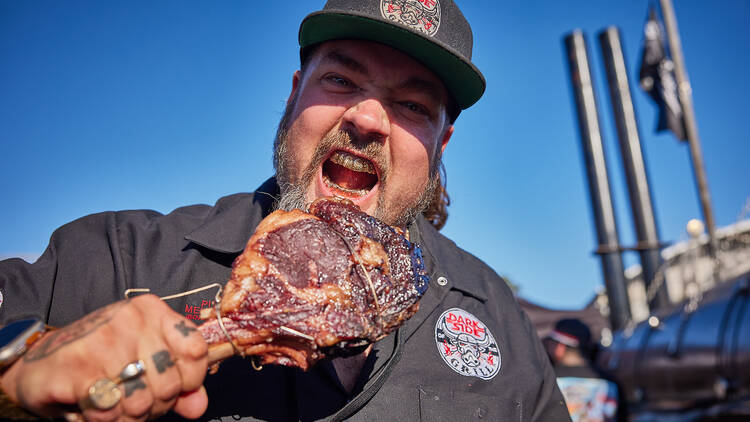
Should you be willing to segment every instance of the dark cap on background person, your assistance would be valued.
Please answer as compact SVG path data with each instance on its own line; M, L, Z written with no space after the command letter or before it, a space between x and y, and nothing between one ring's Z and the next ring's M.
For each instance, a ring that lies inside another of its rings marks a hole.
M483 75L471 61L473 41L473 35L469 24L456 4L451 0L328 0L323 9L307 16L300 25L299 40L303 62L309 47L324 41L343 39L360 39L384 44L404 52L434 72L442 81L460 109L465 109L471 106L483 95L486 85Z
M572 318L560 319L555 325L554 329L549 333L547 337L569 347L579 349L583 351L588 351L591 347L591 332L587 325L578 319Z

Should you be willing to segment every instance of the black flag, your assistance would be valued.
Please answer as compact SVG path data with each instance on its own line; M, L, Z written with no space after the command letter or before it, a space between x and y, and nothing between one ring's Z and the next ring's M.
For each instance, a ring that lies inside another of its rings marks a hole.
M687 140L683 112L677 91L677 86L674 74L674 64L668 56L664 44L662 27L652 6L649 10L649 16L644 28L644 40L639 77L641 88L649 94L659 107L659 116L657 131L670 130L680 140Z

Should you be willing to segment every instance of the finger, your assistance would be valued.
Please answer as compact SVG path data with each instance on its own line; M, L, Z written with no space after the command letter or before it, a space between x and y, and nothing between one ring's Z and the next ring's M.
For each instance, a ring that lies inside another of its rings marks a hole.
M82 414L77 412L71 411L63 413L63 417L66 422L85 422L85 420Z
M167 345L174 355L176 366L181 378L183 392L196 390L201 386L207 371L208 359L208 346L194 324L181 316L175 314L176 318L163 320L162 332Z
M102 377L95 381L90 383L89 387L78 396L82 397L78 400L78 405L85 420L92 421L109 421L119 419L122 414L122 408L121 404L122 392L119 386L109 378Z
M152 415L164 413L175 403L180 393L197 389L201 386L207 367L207 346L194 325L178 314L156 297L139 297L137 303L134 299L134 304L141 309L143 314L158 315L158 318L148 317L148 324L152 329L142 332L139 341L138 355L143 357L147 367L145 379L152 396L152 401L150 411Z
M155 399L150 389L147 384L147 379L143 376L124 381L121 386L123 390L122 406L124 414L134 419L144 419L148 417L154 404Z
M208 405L208 397L204 386L200 386L197 390L182 394L178 398L173 408L173 411L185 418L192 419L198 418L204 414Z
M118 418L125 411L124 400L129 398L141 387L145 386L140 379L144 366L143 362L139 360L133 361L122 365L122 361L127 362L127 356L133 353L124 354L121 349L119 353L111 353L111 359L105 359L106 370L101 371L97 377L81 385L79 405L82 409L87 410L102 411L85 413L86 419L111 420L113 414ZM132 409L130 413L138 414L144 406L149 406L150 397L146 395L140 395L134 400L130 400ZM97 350L92 353L92 359L102 354Z
M121 415L121 410L120 406L116 406L109 410L101 410L90 408L85 409L82 411L82 415L85 420L91 422L108 422L117 420Z
M151 411L154 414L159 414L168 410L174 403L179 395L182 391L182 381L178 370L177 370L174 358L168 349L162 348L150 354L147 365L146 380L149 386L154 399Z
M208 363L207 359L208 347L205 341L193 323L172 310L162 301L154 297L148 297L143 301L136 304L152 311L157 308L163 311L158 319L152 319L153 322L159 324L156 328L161 334L161 341L165 343L167 349L171 354L173 361L177 363L177 368L183 383L181 391L191 391L199 388L202 383L206 373Z

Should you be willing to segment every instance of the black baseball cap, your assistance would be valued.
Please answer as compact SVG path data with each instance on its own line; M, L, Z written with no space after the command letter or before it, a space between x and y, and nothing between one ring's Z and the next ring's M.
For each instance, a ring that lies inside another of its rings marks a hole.
M328 0L321 11L311 13L300 23L299 42L303 56L306 48L321 42L340 39L361 39L381 43L400 50L420 62L435 73L442 81L461 109L469 108L483 95L486 85L483 75L471 61L473 39L471 27L453 0Z
M558 321L555 325L553 331L547 336L553 340L571 347L586 350L591 347L591 332L587 325L577 318L566 318Z

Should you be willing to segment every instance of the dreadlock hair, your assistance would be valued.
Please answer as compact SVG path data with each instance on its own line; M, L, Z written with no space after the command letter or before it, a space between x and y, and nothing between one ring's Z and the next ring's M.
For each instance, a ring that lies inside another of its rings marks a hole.
M441 161L440 165L440 169L436 176L438 179L438 185L434 192L432 200L426 209L422 213L429 223L437 230L441 230L444 226L448 217L448 211L447 209L450 204L450 198L446 190L447 184L447 178L444 164Z

